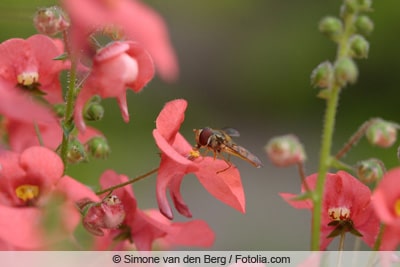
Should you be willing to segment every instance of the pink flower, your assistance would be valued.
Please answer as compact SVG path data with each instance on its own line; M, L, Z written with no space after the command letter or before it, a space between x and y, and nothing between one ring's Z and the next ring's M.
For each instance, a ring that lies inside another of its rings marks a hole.
M80 219L80 215L75 206L75 201L84 197L91 198L97 197L86 187L68 176L62 176L64 167L60 158L52 151L42 147L32 147L19 154L7 151L3 151L0 155L0 239L11 248L28 250L45 249L50 245L72 237L72 234ZM46 224L51 208L57 205L57 215L61 221L56 230L52 229L51 234L47 232Z
M64 7L69 14L72 23L71 28L73 38L78 47L86 46L81 43L87 42L88 35L98 31L102 31L111 27L115 27L124 34L129 40L133 40L142 44L146 50L148 50L154 60L158 70L163 79L170 81L176 79L178 72L178 66L175 53L170 42L167 28L163 19L158 13L139 1L125 0L110 1L106 0L63 0Z
M32 97L34 93L39 91L45 93L44 98L53 103L62 101L62 93L60 84L58 77L61 71L67 67L67 63L53 59L58 56L63 52L55 41L43 35L34 35L25 40L17 38L10 39L0 44L0 93L2 96L2 100L0 104L0 113L6 116L21 120L28 121L32 120L39 121L53 121L54 118L51 112Z
M62 102L62 95L61 86L59 80L59 75L61 71L67 68L69 64L59 60L53 60L64 52L58 42L44 35L37 34L32 36L25 40L17 38L10 39L0 44L0 74L1 79L10 83L12 87L6 90L16 90L16 85L23 87L27 90L36 88L45 93L45 98L52 103Z
M195 220L181 223L177 222L173 223L162 217L160 213L153 211L148 212L140 210L137 206L137 201L130 186L126 186L115 190L112 193L119 198L124 207L126 216L120 229L116 230L109 230L108 235L98 239L98 249L107 249L111 242L116 236L124 237L128 240L119 244L115 249L125 249L129 243L133 241L137 249L143 251L150 251L155 240L169 247L179 245L208 247L212 245L214 241L214 234L207 224L203 221L199 220ZM127 177L123 175L119 175L113 171L108 170L101 176L100 181L102 188L106 188L128 181Z
M376 212L379 218L385 225L381 243L380 250L396 250L396 248L400 242L400 190L399 186L400 176L400 168L394 168L386 173L382 179L379 183L373 194L372 198L372 202Z
M232 166L228 169L223 171L228 166L225 161L208 157L197 157L193 153L192 147L178 131L184 119L184 115L187 105L185 100L179 99L167 103L157 118L156 123L156 128L152 131L157 145L161 151L161 161L157 178L157 199L160 210L167 218L173 219L172 211L167 198L166 191L169 190L173 201L177 210L183 215L187 217L191 217L191 212L183 200L180 191L180 187L183 177L189 173L194 173L201 183L210 194L226 204L244 213L245 211L245 198L239 172L236 167Z
M333 237L341 233L341 231L349 231L354 234L361 235L362 240L371 247L374 245L379 229L379 221L373 209L371 199L371 192L369 188L351 175L343 171L340 171L335 174L328 173L324 187L321 229L320 249L325 250L331 241ZM311 200L297 201L292 199L297 196L289 193L280 193L280 196L291 205L296 208L303 208L312 210L313 206ZM307 177L306 182L312 191L316 187L317 173ZM305 192L304 187L301 192Z
M137 43L130 41L125 42L114 42L100 50L94 57L92 70L84 85L82 90L79 95L76 103L75 114L75 120L80 130L85 130L85 125L82 114L84 106L89 99L95 95L99 95L104 98L113 97L117 98L122 115L125 121L129 122L129 117L126 99L126 92L127 88L131 88L134 92L138 92L154 77L154 68L152 60L148 53Z

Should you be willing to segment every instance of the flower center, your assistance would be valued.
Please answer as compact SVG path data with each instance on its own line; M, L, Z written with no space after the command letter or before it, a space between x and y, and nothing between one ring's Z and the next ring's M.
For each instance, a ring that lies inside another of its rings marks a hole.
M15 192L17 197L25 202L29 202L29 201L33 200L38 197L39 193L39 187L34 185L21 185L15 189Z
M328 211L329 217L334 221L341 221L350 219L350 211L348 208L344 207L337 207L333 208L330 208ZM400 210L400 205L399 208Z
M36 72L24 72L20 74L17 77L18 84L25 86L29 86L33 84L38 82L39 78L39 74Z
M398 199L395 201L394 208L394 209L396 216L400 217L400 199Z

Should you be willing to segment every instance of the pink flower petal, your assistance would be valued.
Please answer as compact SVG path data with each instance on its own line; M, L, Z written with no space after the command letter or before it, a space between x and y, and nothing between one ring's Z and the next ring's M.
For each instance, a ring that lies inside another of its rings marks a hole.
M173 161L163 154L162 157L157 177L156 196L158 205L162 214L166 216L167 218L172 219L173 215L167 196L167 191L169 188L171 182L175 179L181 180L185 174L186 169L184 165L179 164ZM180 191L176 192L176 187L175 190L170 192L172 196L173 194L173 199L176 200L179 208L183 213L187 215L191 215L190 211L188 210L187 206L183 201L179 192Z
M46 184L53 184L63 175L64 167L61 158L54 152L46 148L42 147L31 147L22 152L20 159L20 164L23 169L27 172L27 176L37 177L43 180L42 182Z
M181 125L184 120L184 113L187 107L187 101L182 99L176 99L178 100L171 101L166 104L158 116L156 120L156 128L165 139L169 142L174 141L170 139L172 139L178 132Z
M164 249L167 249L171 246L175 246L182 245L187 246L210 247L214 243L215 239L215 235L211 228L209 227L207 223L201 220L196 220L185 222L172 222L168 220L159 212L155 210L149 210L145 212L154 220L164 223L166 227L164 228L167 234L162 241L165 247Z
M388 251L394 251L396 250L399 243L400 230L398 227L394 227L390 225L386 225L384 231L382 238L381 246L380 246L379 250Z
M128 83L128 87L132 88L134 92L138 92L142 90L144 86L145 86L153 79L155 71L153 61L150 55L139 43L133 42L127 42L129 45L129 49L127 52L128 55L133 58L136 59L139 67L139 71L137 79L132 83Z
M41 227L40 220L43 216L39 209L30 207L24 208L13 208L4 206L0 206L0 217L4 219L0 219L0 238L6 241L10 244L14 246L28 250L32 250L39 249L44 247L44 240L42 235L42 231Z
M195 174L198 178L200 182L209 193L224 203L234 208L243 213L245 213L245 198L239 172L236 167L232 165L229 169L222 171L227 168L227 164L225 161L216 159L216 160L210 157L204 157L199 163L199 171L195 172Z
M180 191L181 184L184 177L184 175L181 175L183 176L173 178L170 182L170 194L173 201L174 205L180 214L188 218L192 218L192 214L189 208L183 199L183 198Z
M170 158L179 164L186 166L192 171L194 171L198 169L198 168L194 162L183 156L179 153L177 151L174 147L169 144L167 140L165 140L161 133L156 129L154 130L153 131L153 136L155 139L157 145L163 153L164 153Z
M279 193L280 196L289 204L293 207L299 209L311 209L312 207L312 202L309 200L294 200L295 197L297 197L297 195L289 193Z
M62 178L57 181L56 186L58 190L58 191L62 192L66 195L68 199L74 202L76 202L82 199L87 198L93 201L99 201L99 198L90 188L74 179L68 176L63 176Z
M44 122L52 122L56 121L55 117L51 110L38 103L20 91L15 88L15 84L10 83L0 79L0 94L2 98L0 105L0 114L12 118L26 122L35 122L39 123Z

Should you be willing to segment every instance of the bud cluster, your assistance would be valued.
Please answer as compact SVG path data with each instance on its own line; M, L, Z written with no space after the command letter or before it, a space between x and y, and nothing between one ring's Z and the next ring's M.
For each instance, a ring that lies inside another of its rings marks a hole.
M333 64L327 61L320 64L314 69L311 75L311 84L315 87L323 89L329 89L335 84L341 87L345 87L346 85L355 83L358 77L358 69L356 64L352 59L362 59L368 57L369 49L369 43L364 36L369 34L373 31L374 25L372 21L367 15L358 14L362 12L367 12L371 10L371 0L349 0L344 2L341 8L341 13L340 17L328 16L323 18L320 22L318 27L321 32L334 42L338 43L341 50L338 55L338 59ZM344 25L344 22L349 23L350 20L351 25Z

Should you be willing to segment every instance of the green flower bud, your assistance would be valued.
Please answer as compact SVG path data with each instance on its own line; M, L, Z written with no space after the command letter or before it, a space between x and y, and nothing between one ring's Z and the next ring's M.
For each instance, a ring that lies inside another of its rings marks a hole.
M69 163L73 164L81 162L86 160L88 158L87 157L84 146L76 139L71 139L68 147L67 158L69 162Z
M67 29L70 25L70 24L61 8L57 6L53 6L48 8L42 8L37 11L34 17L34 24L38 32L43 34L50 35L54 35Z
M341 58L336 61L334 68L334 73L336 82L342 87L345 87L348 83L352 84L355 83L358 77L358 70L357 66L354 61L350 58L344 57L346 58Z
M393 123L389 122L379 119L374 122L367 130L366 135L368 141L372 144L380 147L387 148L393 145L397 139L397 131L396 127Z
M370 159L359 162L356 167L358 177L363 183L368 184L379 181L383 177L385 169L384 165L380 160L376 159Z
M359 11L366 12L370 11L372 10L371 5L372 7L372 0L356 0L356 2L358 6L357 6Z
M89 140L86 144L87 149L91 156L93 156L95 158L103 159L107 158L111 151L107 141L104 137L97 136Z
M356 29L359 33L364 35L368 35L372 32L374 28L374 24L372 20L367 16L365 15L361 15L356 19L355 24Z
M84 116L85 119L91 121L98 121L102 119L104 115L104 108L100 105L101 101L102 100L100 96L96 95L94 95L86 104L83 112Z
M342 21L338 18L330 16L327 16L322 19L319 24L319 31L324 34L328 36L331 39L335 41L342 34L343 30L343 26Z
M312 71L311 78L311 83L314 87L325 88L329 87L332 83L333 79L333 68L332 64L328 61L326 61L321 63Z
M272 138L265 147L265 150L269 158L274 165L281 167L286 167L295 164L301 163L305 161L306 155L303 146L295 135L284 135Z
M66 104L60 103L62 104L57 104L53 105L53 111L56 113L57 117L61 118L64 117L65 113L66 106L64 105Z
M98 121L102 119L104 115L104 109L102 105L95 103L90 103L87 108L84 112L84 118L89 121Z
M350 44L351 55L355 58L366 58L368 57L369 47L369 43L363 36L359 35L355 35L349 40Z
M371 8L372 4L372 0L345 0L344 4L341 7L341 17L344 18L348 15L351 14L353 14L357 12L367 12L372 10Z

